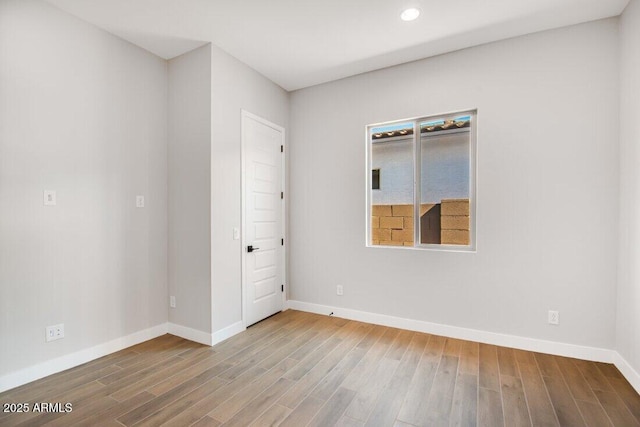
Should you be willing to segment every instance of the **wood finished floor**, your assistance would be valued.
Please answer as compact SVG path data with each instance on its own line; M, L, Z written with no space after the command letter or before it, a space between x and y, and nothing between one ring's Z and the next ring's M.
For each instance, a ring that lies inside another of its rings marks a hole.
M72 402L74 411L65 414L55 413L0 414L1 426L227 426L388 426L401 427L442 425L463 426L555 426L640 426L640 397L613 365L552 356L373 325L290 310L272 317L213 347L207 347L170 335L159 337L72 369L0 394L0 402Z

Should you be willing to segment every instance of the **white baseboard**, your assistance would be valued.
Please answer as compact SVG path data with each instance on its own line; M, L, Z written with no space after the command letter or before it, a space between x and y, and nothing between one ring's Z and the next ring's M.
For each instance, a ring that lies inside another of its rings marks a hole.
M613 363L638 393L640 393L640 374L621 356L618 352L614 351L613 354Z
M165 323L101 344L25 368L0 377L0 392L2 392L45 377L80 365L126 348L168 333L196 342L208 345L213 345L239 333L246 329L241 321L211 334L187 327L171 323Z
M129 347L165 334L169 331L166 322L153 327L133 333L129 335L101 344L69 354L10 373L0 377L0 392L8 390L44 377L63 371Z
M287 300L284 309L291 309L327 315L333 312L336 317L427 333L538 352L614 364L636 390L640 393L640 374L617 352L613 350L548 341L446 325L380 314L291 300ZM0 377L0 393L33 381L74 367L168 333L207 345L214 345L231 337L245 330L244 323L240 321L211 334L171 323L165 323L101 344L28 367Z
M215 332L211 336L212 341L211 345L214 345L227 339L237 334L246 330L246 328L241 320L233 324Z
M205 332L173 323L168 323L168 333L196 342L207 345L212 346L233 336L245 330L246 329L242 321L238 321L220 330L210 333Z
M211 346L212 344L212 334L181 325L169 322L168 325L168 333L188 340Z
M613 363L613 350L543 340L446 325L374 313L310 303L293 300L289 300L287 306L291 309L327 315L333 312L332 316L369 323L461 339L537 352L608 363Z

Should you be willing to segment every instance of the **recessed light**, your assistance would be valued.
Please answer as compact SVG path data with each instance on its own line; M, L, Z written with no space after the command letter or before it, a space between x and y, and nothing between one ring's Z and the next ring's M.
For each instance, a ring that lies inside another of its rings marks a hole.
M401 19L404 21L412 21L416 19L420 15L420 11L418 9L414 8L408 8L401 13Z

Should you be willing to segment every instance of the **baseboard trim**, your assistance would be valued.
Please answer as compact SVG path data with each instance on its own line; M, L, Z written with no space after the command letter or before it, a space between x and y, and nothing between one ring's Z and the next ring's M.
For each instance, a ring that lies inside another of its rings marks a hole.
M211 345L214 345L227 339L237 334L246 330L246 328L241 320L237 322L232 324L226 327L215 332L211 336L212 341Z
M196 342L206 345L212 346L229 338L245 330L246 329L242 321L239 321L212 333L205 332L173 323L168 323L168 333Z
M608 349L585 346L549 341L466 328L440 324L368 312L316 304L293 300L289 300L287 305L291 309L327 315L331 313L337 317L369 323L455 338L543 353L608 363L613 363L613 351Z
M168 333L188 340L200 343L205 345L212 346L212 334L188 327L181 325L169 322L168 325Z
M617 351L613 351L613 363L637 392L640 394L640 374L620 355Z
M452 326L368 312L316 304L293 300L288 300L283 308L327 315L331 313L336 317L427 333L538 352L614 364L626 378L636 391L640 393L640 374L616 351L606 349L555 342ZM13 372L0 377L0 393L5 391L74 367L168 333L193 341L208 345L214 345L246 330L244 323L240 321L211 334L172 323L165 323L98 345L72 353Z
M168 327L167 323L163 323L150 328L135 332L129 335L115 339L111 341L78 351L10 373L0 377L0 392L8 390L45 377L80 365L126 348L168 333Z

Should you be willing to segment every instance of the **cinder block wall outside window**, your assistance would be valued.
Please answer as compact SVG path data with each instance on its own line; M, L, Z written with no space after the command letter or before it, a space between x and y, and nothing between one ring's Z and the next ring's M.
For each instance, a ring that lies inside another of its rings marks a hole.
M371 244L387 246L414 246L414 225L413 204L400 204L396 205L372 205L371 234ZM441 244L452 245L466 245L470 244L469 199L446 199L441 201ZM419 207L421 217L432 208L435 204L424 204Z

